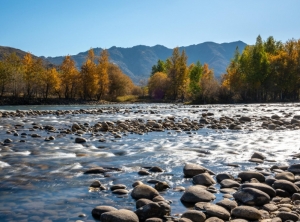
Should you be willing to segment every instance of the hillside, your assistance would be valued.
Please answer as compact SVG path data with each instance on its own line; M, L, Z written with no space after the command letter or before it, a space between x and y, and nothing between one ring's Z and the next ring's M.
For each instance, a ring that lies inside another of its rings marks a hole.
M12 53L15 53L18 57L23 58L26 54L28 52L23 51L19 49L13 48L12 47L0 46L0 60L1 60L6 56L4 55L8 55ZM46 66L46 67L50 68L56 66L54 63L52 63L46 59L44 58L46 57L40 57L43 61L43 62ZM32 54L32 57L35 59L40 58Z
M165 60L172 55L173 48L171 49L161 45L157 45L152 47L140 45L129 48L115 47L115 46L108 49L111 61L119 66L125 74L127 74L137 85L141 79L148 79L153 65L157 63L158 59ZM218 44L213 42L207 42L195 45L192 45L184 47L180 47L180 50L185 50L188 57L188 64L195 63L199 60L203 64L208 63L210 67L214 69L215 75L217 78L221 76L221 74L225 72L230 60L233 56L234 52L237 46L242 51L246 45L243 41L237 41L235 42ZM26 52L9 47L0 47L0 60L4 54L14 52L22 58ZM86 58L88 50L71 56L75 61L78 68L82 65ZM60 65L65 57L63 56L56 57L40 57L49 64ZM102 50L101 48L94 48L95 55L99 55Z

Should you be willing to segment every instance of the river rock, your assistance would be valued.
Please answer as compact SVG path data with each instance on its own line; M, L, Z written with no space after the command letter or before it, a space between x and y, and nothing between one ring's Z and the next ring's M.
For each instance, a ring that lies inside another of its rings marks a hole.
M155 189L158 191L162 191L170 188L169 184L167 182L163 181L164 182L159 181L159 182L155 184Z
M153 202L153 201L148 199L142 198L136 201L136 207L137 209L144 206L145 205L146 205Z
M276 180L273 185L274 188L276 189L280 189L284 190L288 192L292 195L292 194L300 191L299 187L297 186L293 183L289 181L285 180Z
M233 181L234 178L231 174L227 173L221 173L217 175L216 178L216 179L219 184L222 180L227 179L232 179Z
M253 207L247 206L238 206L232 210L231 214L233 217L240 218L248 220L259 220L262 216L259 210Z
M282 221L286 221L289 220L294 221L298 221L299 217L294 213L290 212L279 212L276 216L280 218L281 218Z
M241 116L243 117L240 117L239 121L242 122L251 122L251 118L246 116Z
M112 193L120 195L125 195L129 193L129 191L125 189L116 189L112 191Z
M101 167L93 167L95 168L91 168L84 172L84 174L102 174L108 171Z
M297 200L300 200L300 194L298 193L294 193L292 196L292 200L293 202Z
M199 174L201 174L207 172L208 172L208 168L207 170L206 168L202 166L197 164L188 163L184 165L183 172L185 177L190 178Z
M270 196L267 194L257 189L253 188L246 188L242 189L233 194L234 198L238 201L244 204L254 206L261 206L265 204L270 202Z
M205 202L209 202L215 199L217 197L211 193L207 191L201 186L195 185L197 186L191 186L186 189L182 197L181 196L181 201L190 203Z
M237 181L230 179L225 179L220 182L221 188L236 188L240 187L240 185Z
M164 221L160 218L152 217L153 218L149 218L144 221L146 222L162 222Z
M241 185L241 188L246 188L248 187L257 189L262 191L269 195L271 198L276 196L276 192L273 188L266 184L260 183L246 183Z
M251 156L251 160L253 158L257 159L261 159L262 160L266 159L266 158L263 154L258 152L253 152L255 153Z
M214 179L209 175L211 174L205 173L201 173L203 174L199 174L193 177L193 183L196 184L207 186L209 186L216 183Z
M135 187L139 185L142 185L144 183L141 181L135 181L132 185L132 187Z
M205 222L225 222L223 220L217 217L211 217L207 219L206 218Z
M287 170L292 173L295 174L300 174L300 164L294 164L290 166L289 166Z
M263 205L262 209L267 210L265 211L272 212L278 210L278 207L274 204L269 203L264 205Z
M287 180L293 182L295 181L295 177L293 173L289 172L281 172L283 173L278 173L275 175L275 179L280 180Z
M119 209L121 210L112 211L104 213L103 212L100 218L100 221L103 222L139 222L139 219L137 215L133 212L129 210L123 209Z
M110 188L111 192L112 191L119 189L126 189L127 188L126 185L122 184L114 184L116 185L112 185Z
M132 190L131 197L137 200L143 198L150 199L151 201L154 197L159 195L158 191L153 188L153 187L143 184L137 186Z
M164 202L156 202L158 203L153 202L148 204L147 204L139 208L135 211L136 215L138 216L141 221L143 221L149 218L153 217L162 218L165 216L166 216L170 215L171 211L171 209L169 205Z
M265 180L265 179L264 175L258 172L254 171L242 171L244 172L240 172L238 175L238 178L239 176L242 180L243 181L249 181L252 179L250 178L255 178L260 182L264 182Z
M212 204L211 204L209 205L208 205L204 207L207 215L211 217L217 217L221 219L226 220L226 221L229 220L230 216L230 214L226 209L221 206Z
M224 208L230 212L231 212L231 210L235 208L236 206L237 208L237 203L238 202L234 201L228 199L224 199L220 201L215 204L218 205Z
M151 172L163 172L163 169L157 166L153 166L155 167L152 167L148 170Z
M79 137L75 138L75 143L84 143L88 141L84 138L82 137Z
M95 219L100 220L100 218L103 212L104 213L112 211L116 211L117 209L113 207L109 206L98 206L94 208L91 213L92 213L92 215Z
M189 210L185 212L184 212L181 217L183 218L187 218L194 222L204 222L206 218L205 214L203 212L196 210Z

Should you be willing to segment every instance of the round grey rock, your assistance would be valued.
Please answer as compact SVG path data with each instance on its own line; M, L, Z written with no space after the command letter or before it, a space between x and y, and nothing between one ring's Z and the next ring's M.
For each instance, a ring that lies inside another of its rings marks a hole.
M154 197L159 195L159 192L157 190L150 186L143 184L137 186L132 190L131 197L137 200L142 198L146 198L147 199L152 200Z
M209 173L201 173L203 174L199 174L193 177L193 183L196 184L201 185L208 186L212 185L216 183L214 179L211 177Z
M215 199L216 197L216 196L202 188L203 187L199 186L195 185L197 186L192 186L187 188L184 193L182 197L181 196L181 201L190 203L205 202L209 202Z
M244 172L240 172L238 175L238 177L242 179L242 181L249 181L253 178L255 178L260 182L264 182L265 180L265 179L264 175L258 172L254 171L242 171Z
M271 198L276 196L276 191L270 186L266 184L260 183L246 183L244 184L241 185L242 190L243 188L247 188L248 187L257 189L262 191L269 195Z
M253 207L247 206L238 206L232 210L231 214L233 217L240 218L248 220L259 220L262 216L259 210Z
M229 220L230 216L230 213L224 208L218 205L217 205L212 204L208 205L204 207L207 215L211 217L217 217L223 220Z
M261 206L265 204L270 202L270 196L267 194L257 189L253 188L246 188L242 189L233 194L234 198L238 201L244 204L254 206Z
M103 212L100 218L100 221L103 222L139 222L139 219L137 215L132 211L124 209L119 209L121 210L112 211L104 213Z
M94 208L91 213L92 213L92 215L95 219L99 220L102 214L108 212L112 211L116 211L117 209L111 206L98 206Z
M206 219L206 217L204 213L200 211L196 210L189 210L185 212L184 212L181 217L183 218L187 218L194 222L204 222Z

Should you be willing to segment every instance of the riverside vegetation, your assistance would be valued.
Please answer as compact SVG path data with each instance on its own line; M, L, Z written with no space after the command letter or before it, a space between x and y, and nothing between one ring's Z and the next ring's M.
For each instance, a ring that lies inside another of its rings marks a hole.
M147 101L182 101L196 103L217 103L250 102L291 101L299 101L300 71L300 40L290 40L284 43L275 40L270 36L265 42L258 35L255 45L248 46L240 53L238 47L226 71L218 81L215 77L213 70L206 64L201 64L200 60L195 64L188 65L185 51L180 52L178 47L173 50L172 56L165 61L159 60L153 67L148 81L141 81L139 86L135 85L128 76L123 73L117 66L110 62L107 50L103 50L99 56L95 56L93 50L89 50L86 60L79 70L75 67L75 63L70 56L66 56L60 67L55 67L44 64L41 59L33 58L29 52L22 59L14 54L6 55L0 62L0 95L3 104L25 101L21 104L32 103L48 103L57 103L75 100L81 101L97 101L101 100L112 101L132 101L149 96ZM12 98L6 103L4 99Z

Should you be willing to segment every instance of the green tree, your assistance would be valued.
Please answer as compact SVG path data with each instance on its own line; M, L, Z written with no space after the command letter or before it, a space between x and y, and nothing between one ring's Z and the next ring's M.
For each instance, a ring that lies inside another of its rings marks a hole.
M159 59L157 62L157 64L152 66L152 67L151 75L149 76L153 76L155 73L160 72L166 73L166 66L165 62Z

